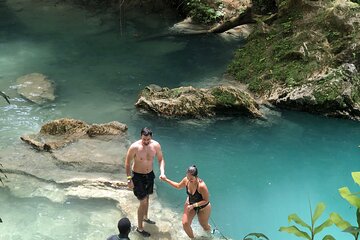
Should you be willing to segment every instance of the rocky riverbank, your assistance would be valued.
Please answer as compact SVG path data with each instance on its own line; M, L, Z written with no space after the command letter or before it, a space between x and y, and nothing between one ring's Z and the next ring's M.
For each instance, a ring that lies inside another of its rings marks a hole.
M360 13L360 4L344 0L326 1L288 0L281 3L273 21L268 23L261 22L256 25L256 29L249 37L245 46L237 51L236 55L229 68L229 72L239 81L247 85L250 91L259 98L268 101L278 107L310 112L335 117L360 120Z
M72 119L59 119L44 124L39 132L21 137L25 142L2 149L0 156L1 162L4 167L3 170L8 177L3 179L5 187L15 196L23 198L42 197L58 203L64 203L72 198L89 199L106 199L114 201L119 210L119 215L128 217L136 226L138 202L132 192L127 187L124 160L127 149L130 143L128 139L126 125L118 122L103 124L88 124L84 121ZM172 210L161 205L155 192L151 197L151 216L158 224L146 227L153 235L148 239L181 239L185 237L181 224L181 216ZM131 232L131 239L143 239L137 233ZM43 144L48 144L52 148L43 148Z

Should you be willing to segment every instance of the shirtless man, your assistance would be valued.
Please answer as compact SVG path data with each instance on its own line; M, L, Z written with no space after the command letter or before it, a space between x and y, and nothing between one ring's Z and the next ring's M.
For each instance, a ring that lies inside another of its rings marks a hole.
M133 189L134 194L140 202L137 214L138 216L138 226L136 231L145 237L149 237L150 233L146 232L143 228L143 222L151 224L156 224L148 218L149 194L153 193L154 180L155 176L153 170L153 161L155 156L157 157L160 169L160 178L161 180L166 178L165 173L165 163L160 144L156 141L152 139L152 131L146 127L141 130L141 139L131 144L130 148L128 150L125 160L125 166L127 177L128 187ZM132 170L130 166L132 161Z

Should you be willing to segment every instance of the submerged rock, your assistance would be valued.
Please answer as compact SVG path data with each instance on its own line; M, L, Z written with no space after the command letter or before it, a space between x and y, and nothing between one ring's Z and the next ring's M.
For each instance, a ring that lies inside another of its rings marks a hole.
M47 102L55 100L54 90L54 86L53 82L44 75L40 73L30 73L32 74L25 75L21 77L16 80L17 84L17 92L22 96L28 100L37 104L43 104Z
M149 85L141 93L139 98L135 105L140 108L156 113L161 116L168 117L202 118L206 118L216 116L241 114L255 118L263 118L262 114L259 110L259 106L253 98L249 94L238 88L230 86L216 86L208 89L204 88L195 88L190 86L171 89L167 88L162 88L155 85Z

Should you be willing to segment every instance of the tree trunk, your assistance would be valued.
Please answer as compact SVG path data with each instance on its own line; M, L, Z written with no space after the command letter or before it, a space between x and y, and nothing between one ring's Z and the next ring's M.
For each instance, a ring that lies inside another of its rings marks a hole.
M245 11L238 16L236 17L234 17L227 21L209 30L210 33L222 33L228 30L240 25L253 23L257 22L253 19L252 12L252 8L247 8Z

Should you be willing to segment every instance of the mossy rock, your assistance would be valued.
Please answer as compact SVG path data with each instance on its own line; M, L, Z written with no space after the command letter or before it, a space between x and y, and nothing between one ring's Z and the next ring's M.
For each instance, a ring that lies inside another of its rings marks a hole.
M155 113L160 116L167 117L194 118L206 118L224 115L244 115L256 118L263 118L263 116L259 110L259 107L255 100L248 94L237 88L228 86L217 86L209 89L203 88L195 88L190 86L171 89L165 88L155 88L148 86L142 91L136 104L135 105L139 108Z

